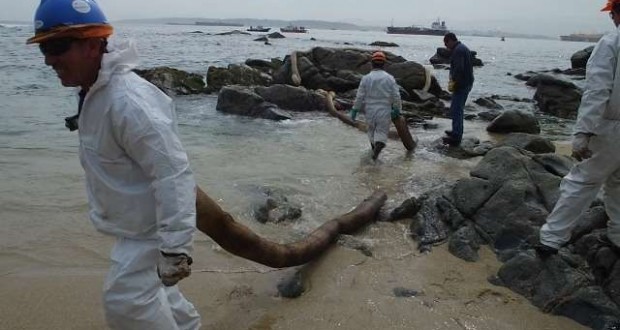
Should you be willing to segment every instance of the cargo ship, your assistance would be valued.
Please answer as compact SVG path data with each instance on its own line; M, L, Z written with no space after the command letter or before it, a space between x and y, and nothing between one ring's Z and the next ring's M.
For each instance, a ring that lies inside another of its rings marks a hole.
M290 33L306 33L308 32L306 28L302 26L294 26L291 25L281 28L280 29L281 32Z
M247 31L252 32L268 32L271 28L268 27L264 27L260 25L256 26L250 26L247 30Z
M398 27L393 26L387 27L387 34L398 34L421 35L427 35L442 36L449 32L450 32L447 28L445 21L440 21L439 19L432 23L430 28L414 26Z

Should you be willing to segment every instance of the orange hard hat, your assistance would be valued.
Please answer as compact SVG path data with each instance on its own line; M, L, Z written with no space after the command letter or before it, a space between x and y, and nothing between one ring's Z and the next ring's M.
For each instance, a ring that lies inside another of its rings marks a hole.
M611 11L612 7L615 3L620 3L620 0L607 0L606 6L602 8L601 11Z
M386 60L386 56L383 52L379 51L377 51L372 54L371 60L375 62L385 62Z

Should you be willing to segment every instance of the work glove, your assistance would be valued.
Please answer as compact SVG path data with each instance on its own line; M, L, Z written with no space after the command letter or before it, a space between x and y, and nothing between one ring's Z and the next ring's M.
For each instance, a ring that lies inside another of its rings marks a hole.
M591 134L585 133L578 133L574 135L572 142L572 156L579 161L581 161L590 158L592 155L592 151L588 148Z
M191 268L190 266L193 262L192 258L184 253L176 254L160 252L157 268L158 274L162 282L166 286L174 286L182 279L191 275Z
M448 91L450 92L454 92L456 89L456 82L452 80L449 80L448 85Z
M355 121L359 110L352 108L350 111L350 116L353 121Z
M399 109L397 108L392 108L391 114L391 118L392 120L397 119L400 115L401 114Z

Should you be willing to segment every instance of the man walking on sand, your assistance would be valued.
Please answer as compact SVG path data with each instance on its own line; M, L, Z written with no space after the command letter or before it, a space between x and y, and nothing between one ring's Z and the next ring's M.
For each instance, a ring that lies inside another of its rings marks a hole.
M452 97L450 109L450 114L452 121L452 130L446 131L446 135L443 139L443 142L451 146L459 146L462 140L463 132L464 108L467 98L471 90L474 81L472 60L470 50L463 44L459 41L454 33L447 33L444 37L444 44L451 52L451 60L448 89L452 93Z
M66 119L66 125L71 131L78 130L80 162L85 171L90 220L98 230L117 238L111 253L112 264L104 285L103 302L106 320L110 328L131 330L142 329L156 330L199 329L201 322L195 307L183 297L176 283L190 274L192 242L196 219L196 186L186 154L178 137L174 106L171 99L156 87L132 72L137 62L137 53L131 42L109 47L107 40L113 30L95 0L42 0L35 14L35 35L27 43L37 43L45 58L45 64L53 68L64 87L79 87L78 114Z
M618 66L618 55L620 51L620 32L618 28L620 21L620 0L609 0L601 11L608 11L616 29L612 32L602 37L594 49L588 61L586 71L586 85L578 112L578 117L573 131L572 148L573 156L579 161L562 180L560 186L560 196L553 210L540 230L540 244L535 248L543 258L558 252L556 251L570 240L571 232L580 216L585 212L602 187L604 188L604 201L607 214L610 218L607 230L607 237L612 248L620 252L620 146L617 142L620 131L620 66Z

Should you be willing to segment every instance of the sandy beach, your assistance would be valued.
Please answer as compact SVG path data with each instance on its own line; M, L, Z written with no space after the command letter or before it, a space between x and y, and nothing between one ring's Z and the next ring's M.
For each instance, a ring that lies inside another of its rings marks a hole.
M194 271L192 276L181 284L182 289L199 310L203 319L203 329L479 329L587 329L568 319L542 313L522 297L505 288L493 286L486 279L495 274L499 266L492 252L486 246L481 251L481 261L474 263L465 262L448 253L446 245L436 247L431 254L415 253L415 242L406 236L407 228L403 222L392 223L375 223L357 235L373 246L373 257L368 257L355 250L336 245L318 260L299 268L275 270L232 256L218 248L211 240L199 234L197 238ZM105 329L101 301L101 288L106 270L104 266L100 270L82 273L77 269L62 268L13 274L3 274L0 289L2 300L0 311L0 329ZM297 270L301 271L306 291L301 297L294 299L278 297L277 283ZM403 298L394 296L393 289L399 287L417 291L417 296Z

